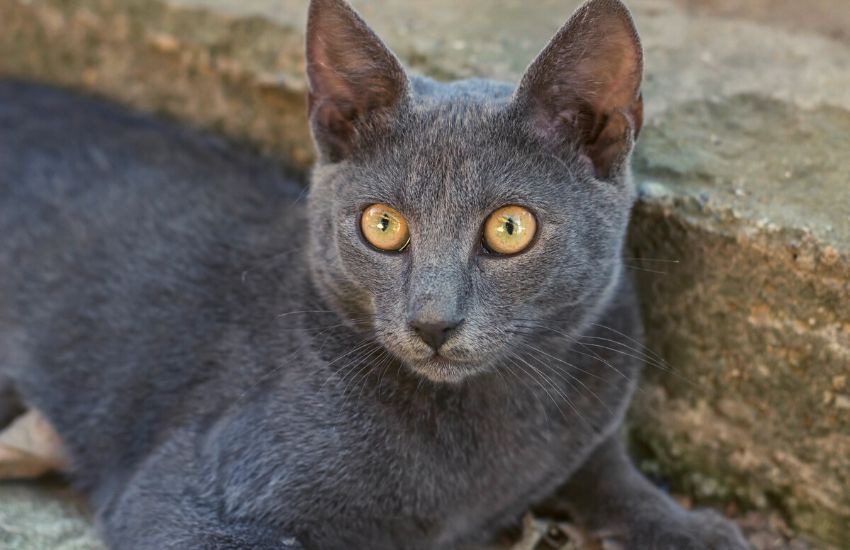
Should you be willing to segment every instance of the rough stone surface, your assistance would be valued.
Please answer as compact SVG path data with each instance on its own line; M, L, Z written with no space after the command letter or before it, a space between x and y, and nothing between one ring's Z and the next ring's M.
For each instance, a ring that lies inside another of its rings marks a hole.
M735 503L739 508L763 510L812 540L813 548L850 548L850 152L850 5L844 0L748 0L631 0L646 51L647 120L635 159L642 197L636 209L628 261L643 291L649 337L647 350L652 362L631 416L630 433L646 469L689 497ZM0 73L84 89L153 112L175 117L254 145L301 169L309 165L312 155L304 114L302 28L307 2L301 0L0 0ZM441 79L477 75L514 80L579 1L575 0L419 0L354 0L357 7L410 67ZM804 548L782 529L751 539L758 548Z
M0 548L7 550L99 550L103 548L93 530L85 508L67 488L54 482L43 482L39 484L5 483L0 483Z
M725 500L734 497L754 505L779 507L797 527L845 549L850 543L850 423L846 381L850 363L850 248L848 244L850 213L850 117L846 111L825 106L809 110L755 95L742 95L717 103L686 103L668 112L646 132L638 164L642 174L653 176L648 197L639 204L631 237L632 255L678 262L637 261L641 284L651 347L673 367L673 376L655 368L633 411L633 432L660 465L659 472L676 481L677 489Z

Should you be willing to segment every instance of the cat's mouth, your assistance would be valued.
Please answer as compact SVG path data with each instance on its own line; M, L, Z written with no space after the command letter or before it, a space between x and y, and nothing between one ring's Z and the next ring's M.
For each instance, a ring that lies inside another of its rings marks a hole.
M481 366L476 364L451 358L439 353L433 353L432 355L424 359L409 362L409 366L418 374L434 382L445 383L459 383L470 376L483 370Z
M435 350L426 345L422 340L410 334L399 335L392 333L383 333L377 330L378 339L385 348L396 357L408 368L417 375L438 383L458 383L474 375L488 370L487 362L461 342L457 341L449 342Z

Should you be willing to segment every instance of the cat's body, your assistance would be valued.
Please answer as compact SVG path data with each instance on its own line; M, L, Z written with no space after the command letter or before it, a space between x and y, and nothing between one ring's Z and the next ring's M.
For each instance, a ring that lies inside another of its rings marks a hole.
M384 362L377 352L346 355L363 337L338 325L305 273L305 248L280 235L298 235L307 215L298 185L281 178L269 164L231 154L213 142L62 92L5 82L0 85L0 143L14 145L0 153L4 181L0 215L4 237L0 249L4 373L10 373L28 404L44 412L63 436L80 479L104 512L113 508L131 474L151 453L176 462L169 470L212 476L195 489L220 492L235 516L260 519L315 534L307 541L319 547L398 547L418 542L426 548L501 525L556 488L584 458L581 451L617 427L637 372L636 361L597 349L623 373L598 368L597 360L570 353L557 333L540 347L595 374L582 381L588 388L576 394L581 417L542 379L536 379L515 366L457 390L425 382L388 361L368 376L359 370L361 358ZM626 284L617 303L598 322L637 337L636 308ZM595 407L591 391L611 405L611 412ZM560 391L573 393L565 381L547 372ZM102 159L121 164L122 180ZM200 452L205 463L193 465L188 454ZM174 488L169 480L148 496ZM11 185L39 178L39 186ZM343 526L359 525L353 534Z
M637 380L640 330L635 298L617 262L633 192L628 188L578 175L581 185L501 188L531 172L543 182L586 170L585 161L538 153L522 135L509 86L479 81L445 85L414 78L409 95L413 104L367 149L345 150L351 134L326 118L321 98L312 97L314 128L324 159L316 169L309 201L269 163L233 151L209 138L172 128L87 99L24 84L0 83L0 379L9 378L25 402L43 412L62 437L71 460L71 477L90 494L107 541L116 548L445 548L481 541L572 477L576 514L595 530L620 525L624 541L674 548L738 548L737 534L712 516L687 515L640 477L625 459L616 434ZM465 229L460 212L488 210L511 201L535 206L542 232L534 249L508 259L470 253L464 239L478 230L477 218ZM464 325L444 348L469 333L482 349L457 349L458 360L398 359L420 349L390 332L409 302L389 293L416 294L411 315L451 307L464 311ZM409 252L388 254L369 250L347 223L368 202L391 202L406 214L414 231ZM555 230L569 235L573 260L552 267L541 254L555 251ZM425 228L428 219L461 219L446 235ZM494 336L480 313L498 310L506 315ZM482 193L478 176L496 173L505 177ZM573 218L599 225L591 231L571 228ZM553 268L570 270L568 282L553 276ZM605 151L589 155L594 163L610 161ZM321 2L325 9L345 9L336 1ZM377 130L378 125L356 129L361 137ZM448 307L434 296L457 296Z

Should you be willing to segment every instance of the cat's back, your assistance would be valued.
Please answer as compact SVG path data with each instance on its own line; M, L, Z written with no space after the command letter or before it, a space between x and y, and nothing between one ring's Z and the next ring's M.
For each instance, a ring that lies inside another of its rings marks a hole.
M260 249L274 245L265 235L297 224L298 209L291 207L302 187L283 176L274 164L238 151L205 134L160 122L109 103L38 85L0 80L0 235L0 266L10 279L35 280L52 271L68 272L72 266L79 269L136 270L144 264L177 264L212 247L235 247ZM167 272L167 265L160 265L156 272Z
M139 346L164 350L168 336L194 328L200 339L218 311L241 312L227 301L247 291L241 274L266 268L268 259L293 248L293 231L299 226L301 185L285 177L275 164L239 150L201 132L172 125L99 100L33 84L0 80L0 274L0 371L58 364L60 358L91 354L78 368L100 369L110 353L140 354ZM288 268L275 274L284 285L285 279L301 280L300 263L290 254ZM182 346L198 345L197 340L185 337Z
M204 133L159 121L106 102L35 84L0 80L0 273L0 333L22 329L41 345L83 330L95 334L101 325L120 326L125 334L139 329L146 311L168 311L168 323L175 324L178 317L203 314L196 308L217 306L205 297L232 295L241 271L255 269L262 259L292 247L292 234L299 225L301 186L283 176L273 163L236 149ZM298 270L297 261L281 277Z
M82 426L96 424L102 440L114 445L111 452L91 450L91 467L99 470L105 457L139 456L173 411L173 395L181 394L184 404L191 389L250 362L242 342L270 323L280 287L297 293L305 278L295 243L301 220L303 186L284 176L274 163L236 149L204 133L171 125L102 101L36 85L0 80L0 339L0 373L9 374L26 400L45 412L84 464L91 440ZM227 353L241 354L242 363L229 361Z
M253 269L261 259L291 247L302 209L298 201L304 187L283 175L276 164L235 148L204 133L163 122L110 103L64 91L28 83L0 80L0 273L0 330L17 320L42 328L54 323L58 314L91 312L102 304L137 308L152 295L173 306L176 297L210 293L210 285L227 285L233 271Z
M257 206L289 202L301 192L299 185L285 178L273 164L236 150L221 141L203 133L165 123L106 102L57 89L21 82L0 80L0 212L0 227L6 235L37 220L39 226L56 224L61 220L94 226L102 224L126 225L156 216L159 223L173 223L173 219L204 208L215 214L260 214Z

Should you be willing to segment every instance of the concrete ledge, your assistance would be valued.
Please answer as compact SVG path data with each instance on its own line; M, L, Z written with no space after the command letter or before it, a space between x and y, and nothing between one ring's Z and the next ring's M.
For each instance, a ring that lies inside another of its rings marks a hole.
M722 0L699 2L699 13L689 11L690 0L632 0L631 4L643 36L647 60L647 122L635 159L642 197L635 211L629 261L643 289L650 348L662 356L674 373L652 368L631 416L631 433L648 469L698 498L737 500L744 506L777 510L797 529L816 539L818 546L850 547L850 152L850 37L837 22L850 19L850 9L843 0L820 0L803 9L790 0L752 1L744 8ZM305 119L302 34L306 0L0 0L0 74L74 87L213 130L254 145L296 168L306 168L313 158ZM532 5L514 0L358 1L356 5L409 66L439 78L479 75L514 80L575 6L578 0L540 0Z

